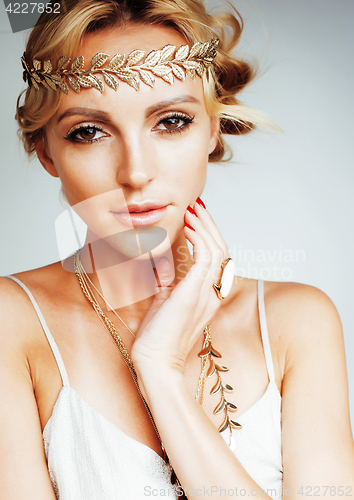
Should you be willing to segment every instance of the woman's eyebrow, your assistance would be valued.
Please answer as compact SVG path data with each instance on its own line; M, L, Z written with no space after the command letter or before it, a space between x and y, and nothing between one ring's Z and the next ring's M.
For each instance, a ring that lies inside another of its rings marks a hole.
M190 95L182 95L184 96L180 96L160 102L151 106L146 110L145 114L146 118L159 111L174 104L182 103L184 102L200 104L200 101L196 98Z
M70 108L60 115L57 122L58 123L63 119L66 117L70 116L79 115L87 117L104 121L111 121L111 118L109 114L103 111L97 110L90 108L85 108L78 107L74 108Z
M76 108L70 108L60 115L57 122L58 123L66 117L71 116L78 115L100 120L105 121L111 121L110 114L103 111L90 108L74 107ZM194 97L190 95L184 95L180 96L160 102L149 107L145 112L145 116L148 117L157 112L161 110L174 104L183 103L193 103L200 104L200 101Z

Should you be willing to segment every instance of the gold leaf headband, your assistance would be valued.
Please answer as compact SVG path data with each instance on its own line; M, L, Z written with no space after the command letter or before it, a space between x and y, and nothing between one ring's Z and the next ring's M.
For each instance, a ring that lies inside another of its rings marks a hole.
M41 83L45 88L57 91L59 88L67 94L70 86L75 92L80 92L80 87L87 88L95 88L102 93L104 89L103 81L94 75L98 74L102 75L105 83L114 90L118 88L119 80L127 83L137 91L141 82L152 87L155 81L154 76L159 77L170 84L174 82L174 77L184 81L187 73L193 80L197 75L202 76L208 67L212 64L216 54L216 50L219 40L212 39L206 43L197 42L191 48L187 45L183 45L176 50L175 46L167 45L161 49L152 51L145 57L145 52L140 50L134 50L125 59L125 55L117 54L112 57L109 63L105 65L110 56L103 53L98 53L92 59L89 70L83 70L84 62L84 56L76 57L71 64L70 69L67 69L71 58L64 56L60 57L55 71L48 59L43 62L43 68L41 61L33 59L33 68L29 68L24 55L20 58L24 69L23 79L38 90Z

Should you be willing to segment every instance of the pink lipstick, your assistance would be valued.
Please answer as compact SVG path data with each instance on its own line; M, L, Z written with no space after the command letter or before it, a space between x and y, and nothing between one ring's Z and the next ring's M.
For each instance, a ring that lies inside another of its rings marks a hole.
M151 202L146 202L139 204L131 204L127 206L127 210L123 211L116 212L112 212L114 215L122 223L129 226L141 226L150 225L155 223L159 221L163 216L167 209L168 205L164 205L158 204Z

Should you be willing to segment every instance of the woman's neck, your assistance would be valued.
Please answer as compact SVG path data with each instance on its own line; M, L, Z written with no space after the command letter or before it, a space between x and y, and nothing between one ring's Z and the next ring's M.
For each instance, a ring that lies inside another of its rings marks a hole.
M94 240L90 234L81 253L81 261L92 282L105 298L107 302L102 301L95 291L95 295L105 310L122 309L128 314L133 316L138 320L143 318L161 284L166 285L166 276L159 276L159 260L164 257L170 262L170 272L167 280L170 286L174 286L185 277L193 262L183 232L181 232L172 246L162 254L156 255L152 252L148 255L144 255L138 258L131 258L124 255L102 240Z

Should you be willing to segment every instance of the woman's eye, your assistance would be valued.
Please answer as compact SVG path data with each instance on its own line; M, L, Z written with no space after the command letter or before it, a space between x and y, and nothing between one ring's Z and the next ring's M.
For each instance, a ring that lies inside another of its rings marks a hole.
M97 141L102 138L106 136L106 135L102 130L95 126L82 126L70 132L65 138L73 142L90 142Z
M164 121L164 125L167 129L172 130L177 128L185 123L179 118L169 118Z
M190 125L193 122L194 118L186 115L174 115L163 118L159 121L155 129L160 132L166 132L171 133L176 132L180 132Z

